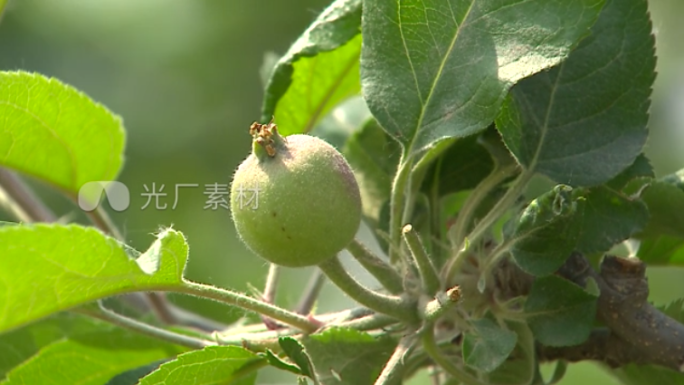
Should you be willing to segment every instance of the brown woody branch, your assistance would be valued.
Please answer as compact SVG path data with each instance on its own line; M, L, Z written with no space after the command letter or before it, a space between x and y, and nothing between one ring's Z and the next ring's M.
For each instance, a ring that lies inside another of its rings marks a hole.
M593 331L587 341L579 345L564 347L549 347L538 344L538 352L540 360L554 360L561 359L573 362L583 360L594 360L601 361L612 367L620 367L631 363L640 364L654 364L684 372L684 325L669 317L647 302L649 292L644 263L637 259L628 259L611 256L605 256L601 264L600 272L596 272L582 254L573 253L556 274L584 287L589 277L596 282L600 290L597 306L597 319L606 326ZM510 297L528 294L534 278L523 272L510 261L505 261L499 267L497 274L497 285L503 296Z

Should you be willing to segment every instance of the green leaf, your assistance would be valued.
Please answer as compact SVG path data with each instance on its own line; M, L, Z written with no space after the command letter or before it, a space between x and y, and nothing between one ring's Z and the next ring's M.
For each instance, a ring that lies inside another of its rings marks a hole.
M103 331L113 327L73 313L58 313L37 323L0 335L0 380L13 368L31 357L45 347L54 342L98 330Z
M108 330L108 324L103 330L82 334L50 344L28 360L11 371L3 385L46 384L64 384L99 385L105 383L114 376L124 371L138 367L155 361L173 356L183 351L183 348L142 335L130 333L130 331L120 329Z
M293 373L299 375L303 374L299 367L283 360L272 352L272 351L267 349L266 353L262 355L268 362L268 364L279 369Z
M372 385L396 347L396 342L388 338L377 339L367 334L351 329L331 328L319 334L315 334L305 338L302 341L308 355L311 359L317 376L322 385Z
M468 137L459 139L452 145L432 164L422 185L422 190L427 193L434 188L439 197L452 193L473 188L492 171L494 164L491 156L487 150L478 143L479 135L473 135Z
M0 165L15 169L46 181L75 196L84 183L94 181L114 181L122 166L125 134L120 118L73 87L63 84L59 80L25 72L0 72L0 114L3 118L0 124Z
M216 384L253 385L256 379L256 370L266 365L266 360L240 347L232 346L212 346L199 350L193 351L179 355L176 359L163 364L155 371L141 380L138 385L158 385Z
M643 240L640 244L637 255L640 259L650 265L671 265L684 266L684 239L676 237L664 235Z
M364 216L377 223L380 218L380 214L383 203L389 200L393 176L396 170L401 152L400 146L380 128L376 121L372 119L350 137L342 151L354 171L361 192L363 212Z
M559 183L588 186L606 182L631 165L641 152L647 136L649 98L655 75L654 41L645 0L608 0L589 37L580 43L579 47L571 53L568 59L553 69L523 80L513 88L496 123L508 147L522 165L531 170L544 174Z
M546 384L547 385L554 385L560 382L563 378L565 376L568 364L566 361L560 360L556 362L556 365L553 373L552 376Z
M351 136L367 125L371 119L373 119L362 97L358 95L346 100L333 108L331 112L321 120L318 124L309 134L320 138L324 140L341 152Z
M597 295L591 294L573 283L557 276L548 276L535 279L529 295L525 303L524 311L528 318L528 323L536 339L544 345L553 346L567 346L580 344L588 338L595 318Z
M409 154L414 154L445 138L467 136L486 128L494 119L509 88L520 79L557 64L565 58L594 22L603 4L603 0L581 0L568 2L540 0L521 1L513 0L446 0L402 1L368 0L364 2L362 21L363 45L361 56L361 80L363 92L371 111L382 127L401 142Z
M653 181L641 191L641 197L648 207L650 214L650 219L644 231L637 235L641 242L638 252L639 258L650 264L663 264L684 265L684 219L681 214L684 210L684 169L673 174L664 177L657 181Z
M666 368L650 365L643 365L629 364L624 367L612 370L611 373L617 377L622 385L649 385L653 384L664 385L684 385L684 376L682 373Z
M146 376L157 369L161 365L169 360L164 359L126 371L117 375L113 377L108 381L106 385L137 385L140 379Z
M462 351L463 357L465 364L479 371L490 373L499 367L504 363L515 347L517 342L517 335L515 332L502 328L492 320L488 319L482 319L471 322L474 330L465 334L463 342Z
M361 48L360 28L361 18L361 0L336 0L327 8L321 14L278 62L267 85L262 110L262 122L268 121L274 115L280 132L285 135L308 132L335 106L344 100L360 92L359 67L359 59Z
M302 374L311 378L314 378L313 364L312 364L310 359L304 348L298 341L291 337L281 337L278 341L280 346L286 354L299 368Z
M588 189L576 189L573 195L575 199L584 199L582 215L576 216L573 220L580 233L575 250L588 254L608 251L611 247L623 241L642 229L647 223L649 219L648 209L644 203L638 200L630 198L614 190L602 186Z
M517 385L530 385L536 373L538 365L536 359L535 342L531 331L526 323L509 321L507 324L508 328L516 333L517 337L517 344L505 362L494 371L488 375L489 383L494 384Z
M553 273L562 265L576 247L581 228L575 225L576 218L581 215L584 207L583 202L574 200L572 196L572 190L569 186L560 185L531 202L516 222L506 226L514 228L506 238L505 242L513 243L510 249L516 263L528 273L539 276Z
M76 225L53 225L38 224L0 227L0 283L0 332L26 324L53 313L108 296L135 291L143 291L180 284L187 256L187 245L182 233L169 229L162 231L149 249L141 255L131 255L134 251L95 229Z
M684 216L680 214L684 211L684 187L680 186L684 178L684 172L680 171L679 173L669 176L658 181L654 181L641 193L641 197L648 207L651 217L647 227L639 237L644 238L660 235L666 235L684 238Z
M621 190L628 185L629 182L639 178L654 178L655 176L653 168L648 159L644 154L640 154L635 160L633 164L619 174L605 185L616 190Z

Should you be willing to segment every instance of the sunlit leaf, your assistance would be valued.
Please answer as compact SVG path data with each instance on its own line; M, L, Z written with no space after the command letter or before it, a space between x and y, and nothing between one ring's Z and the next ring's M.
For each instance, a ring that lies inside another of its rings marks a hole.
M171 229L162 231L149 249L141 255L95 229L73 225L66 226L37 224L29 225L0 227L0 283L0 332L34 321L52 313L101 298L126 292L151 290L155 288L180 285L187 256L187 245L182 234Z
M359 67L359 59L361 48L360 28L361 18L361 0L337 0L327 7L278 62L275 66L267 86L262 109L262 121L266 122L274 116L280 132L285 135L308 132L335 106L344 100L360 92Z
M174 356L185 350L172 344L120 329L109 330L107 325L101 330L77 335L51 344L42 349L30 359L11 371L3 385L47 384L67 384L100 385L106 383L109 379L125 370L132 369L162 359Z
M120 118L79 91L53 78L48 78L42 75L23 72L0 72L0 125L0 164L44 180L75 196L86 182L114 180L122 167L125 133Z
M267 363L265 359L240 347L232 346L213 346L198 350L179 355L176 359L163 364L156 370L139 381L140 385L172 385L207 384L254 385L256 377L256 371Z
M76 314L68 313L59 313L41 321L0 335L0 379L1 381L9 370L28 359L45 347L55 342L95 331L107 331L115 327Z

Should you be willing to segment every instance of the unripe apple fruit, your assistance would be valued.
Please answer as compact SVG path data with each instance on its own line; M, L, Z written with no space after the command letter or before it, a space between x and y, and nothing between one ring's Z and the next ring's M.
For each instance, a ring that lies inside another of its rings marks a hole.
M250 129L253 139L253 151L240 165L234 175L231 187L231 204L232 216L239 236L249 249L270 262L287 267L298 267L316 265L336 255L352 241L360 224L361 216L361 200L358 186L352 171L345 159L336 149L321 139L307 135L294 135L282 137L278 134L276 125L272 123L266 124L254 123Z

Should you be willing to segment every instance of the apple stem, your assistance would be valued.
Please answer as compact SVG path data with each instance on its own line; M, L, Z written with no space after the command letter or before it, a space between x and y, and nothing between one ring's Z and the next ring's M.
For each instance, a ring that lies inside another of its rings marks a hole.
M174 286L168 290L215 300L221 302L240 307L244 309L252 311L288 325L295 327L307 333L315 332L320 326L319 324L306 317L276 306L240 293L212 286L184 280L180 286Z
M345 269L340 262L337 255L319 264L319 267L328 278L345 293L362 305L377 312L389 315L411 324L416 323L419 321L415 302L398 296L391 296L379 293L371 290L362 285L351 276Z
M355 239L345 249L369 272L370 272L387 291L393 294L399 294L404 292L404 288L403 281L399 273L386 262L376 255L359 241Z

